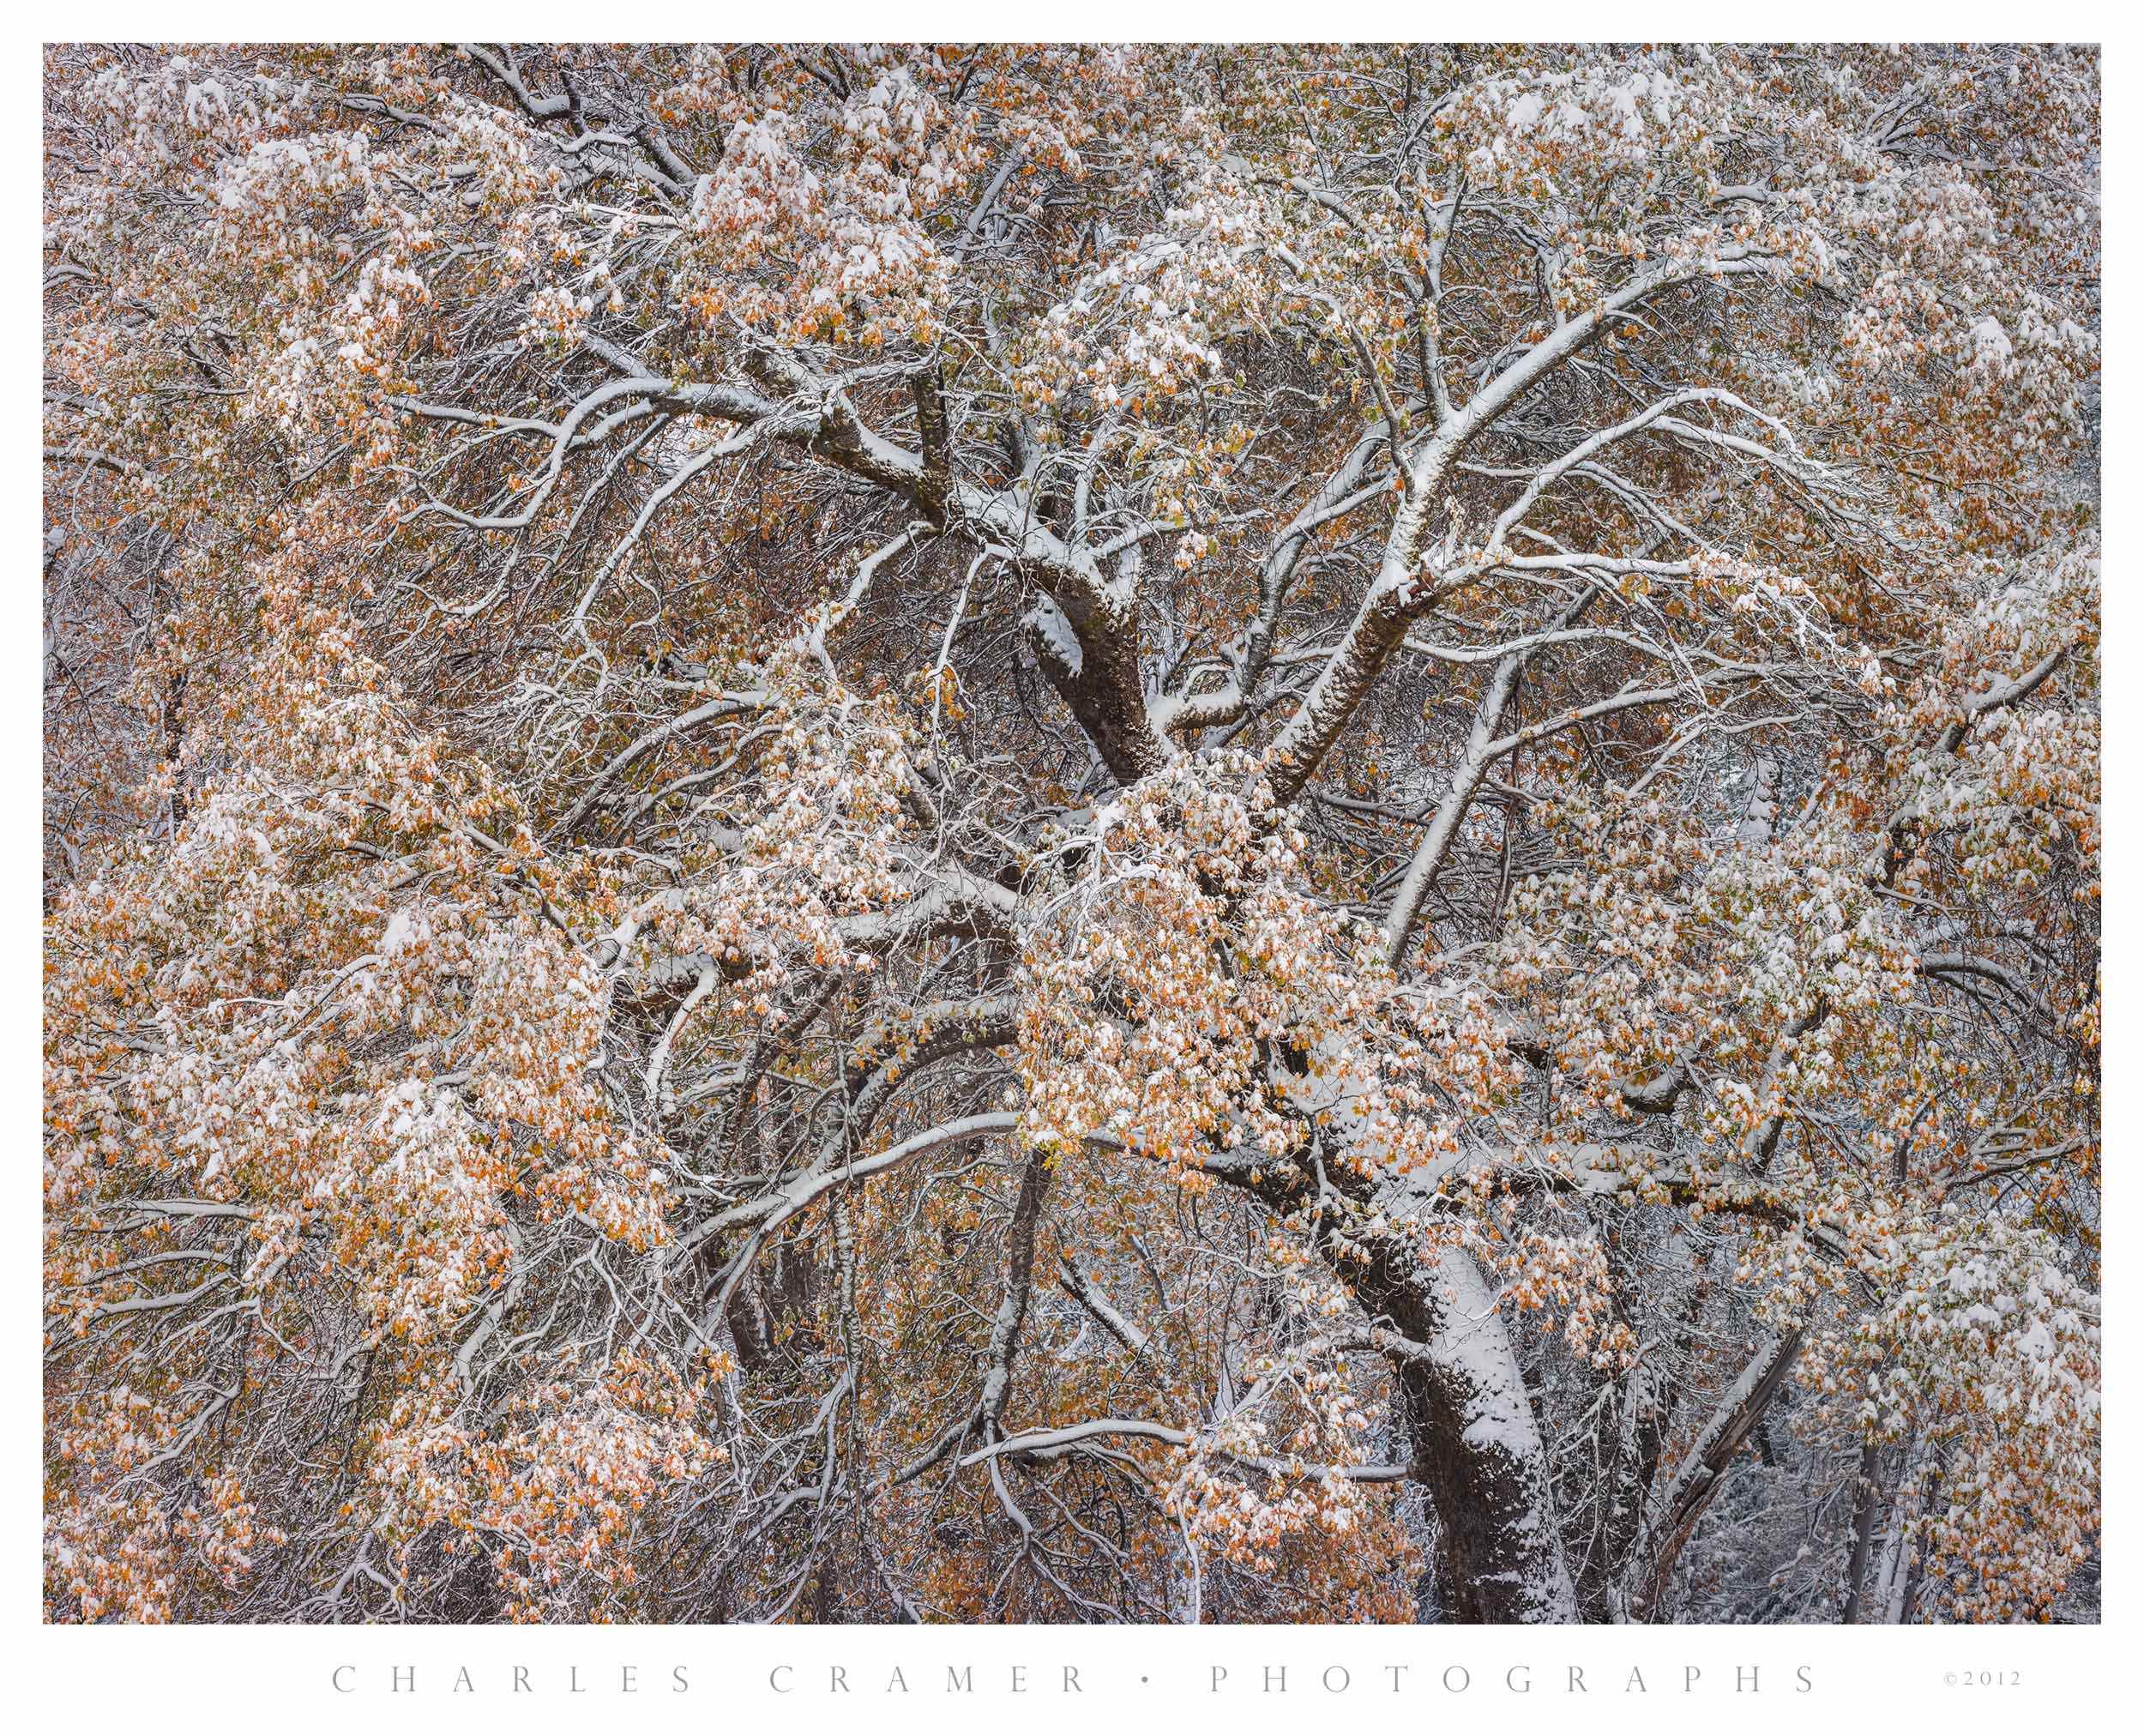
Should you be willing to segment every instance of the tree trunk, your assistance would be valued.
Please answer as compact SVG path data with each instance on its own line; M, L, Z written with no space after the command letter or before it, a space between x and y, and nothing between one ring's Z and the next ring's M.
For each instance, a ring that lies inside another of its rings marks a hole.
M1571 1623L1577 1619L1576 1602L1552 1499L1545 1453L1528 1394L1493 1292L1471 1256L1451 1251L1430 1271L1424 1337L1430 1356L1401 1363L1398 1374L1414 1455L1414 1474L1426 1486L1440 1522L1440 1596L1447 1619L1463 1624Z
M1877 1486L1881 1453L1878 1446L1871 1443L1863 1447L1856 1484L1852 1524L1852 1545L1846 1569L1846 1580L1840 1620L1846 1625L1858 1623L1876 1512L1879 1505Z
M1388 1217L1393 1228L1351 1232L1345 1245L1322 1243L1327 1259L1375 1325L1389 1328L1400 1341L1382 1347L1393 1365L1412 1455L1411 1475L1425 1487L1437 1515L1441 1540L1438 1576L1444 1617L1455 1623L1571 1623L1579 1618L1543 1444L1528 1391L1494 1292L1472 1257L1456 1249L1425 1254L1420 1230L1408 1222L1420 1197L1394 1197L1365 1218ZM1208 1160L1208 1172L1255 1195L1280 1216L1302 1211L1312 1199L1311 1183L1298 1167L1269 1170L1238 1153ZM1369 1188L1334 1182L1361 1208L1372 1206Z

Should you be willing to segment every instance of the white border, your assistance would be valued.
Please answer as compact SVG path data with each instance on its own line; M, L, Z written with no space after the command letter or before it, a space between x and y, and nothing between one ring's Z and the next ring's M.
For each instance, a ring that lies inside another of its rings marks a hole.
M8 1579L0 1675L21 1728L188 1732L287 1717L319 1730L585 1728L593 1717L641 1728L918 1729L1016 1720L1023 1731L1087 1729L1096 1720L1221 1718L1244 1730L1326 1728L1362 1717L1515 1731L1568 1727L1893 1731L1932 1717L1948 1732L2028 1730L2051 1713L2113 1727L2117 1689L2137 1674L2125 1651L2130 1548L2132 1308L2119 1269L2108 1285L2105 1626L2060 1629L1723 1628L1517 1630L1316 1628L1097 1629L463 1629L45 1628L39 1621L38 1231L39 943L30 916L39 900L37 607L32 533L41 527L41 466L31 448L39 297L27 264L39 193L39 39L274 40L325 26L383 40L437 35L443 18L528 38L581 39L598 21L585 8L413 6L390 0L339 13L260 5L84 4L26 17L4 67L21 263L5 284L15 413L0 428L21 506L11 520L20 580L3 591L17 678L0 686L15 751L5 758L9 921L0 931L0 1072L11 1125L21 1129L5 1353ZM2130 29L2102 7L1801 3L1769 15L1701 5L1530 5L1486 15L1380 3L1310 11L1251 0L1223 6L1100 0L1041 8L954 3L865 6L822 0L781 21L832 39L1388 39L1493 21L1509 38L1687 40L1756 34L1806 39L2062 39L2106 43L2105 179L2117 214L2105 238L2106 632L2117 666L2135 644L2130 554L2140 546L2127 467L2131 234ZM2138 960L2125 873L2106 900L2108 1212L2129 1217L2125 1137L2138 1127L2126 1066ZM2129 748L2141 743L2124 684L2105 691L2108 859L2135 862ZM757 15L727 8L642 6L599 21L645 39L749 35ZM947 1668L972 1670L973 1694L948 1692ZM411 1690L395 1691L396 1667L415 1671Z

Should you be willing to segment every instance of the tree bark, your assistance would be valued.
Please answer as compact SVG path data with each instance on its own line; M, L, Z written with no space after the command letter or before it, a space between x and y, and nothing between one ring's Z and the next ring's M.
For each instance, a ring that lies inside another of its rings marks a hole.
M1879 1446L1870 1443L1862 1449L1857 1478L1852 1522L1852 1545L1846 1572L1846 1586L1840 1618L1843 1624L1855 1624L1859 1622L1875 1519L1879 1506L1877 1484L1881 1456Z
M1398 1341L1382 1347L1393 1365L1411 1451L1410 1476L1424 1486L1439 1520L1441 1600L1448 1620L1465 1624L1575 1623L1578 1609L1533 1406L1495 1293L1472 1257L1457 1249L1424 1252L1419 1231L1402 1222L1388 1231L1351 1232L1344 1246L1322 1243L1328 1262L1374 1323L1387 1323ZM1285 1215L1310 1204L1315 1187L1298 1170L1274 1172L1234 1155L1208 1166ZM1405 1202L1388 1202L1404 1220Z

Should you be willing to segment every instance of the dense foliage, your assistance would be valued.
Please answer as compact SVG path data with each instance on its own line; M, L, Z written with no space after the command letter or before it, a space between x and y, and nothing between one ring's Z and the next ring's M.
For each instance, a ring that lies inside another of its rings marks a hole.
M48 50L45 66L45 1605L53 1619L2006 1620L2071 1611L2094 1569L2099 1495L2098 57L2073 49L507 47Z

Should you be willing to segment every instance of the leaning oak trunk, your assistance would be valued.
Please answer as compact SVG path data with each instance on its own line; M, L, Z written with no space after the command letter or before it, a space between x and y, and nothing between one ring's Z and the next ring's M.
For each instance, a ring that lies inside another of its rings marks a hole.
M1390 1349L1412 1452L1412 1474L1425 1487L1439 1522L1441 1601L1448 1619L1463 1624L1569 1623L1576 1619L1576 1601L1552 1500L1545 1451L1508 1329L1491 1288L1471 1256L1455 1250L1426 1257L1400 1234L1369 1239L1369 1263L1334 1263L1368 1313L1390 1320L1406 1344Z
M1488 1283L1469 1255L1445 1254L1428 1274L1431 1293L1423 1341L1430 1354L1402 1361L1398 1371L1414 1455L1414 1475L1426 1486L1440 1523L1442 1600L1448 1619L1461 1623L1568 1623L1576 1620L1575 1598L1552 1502L1545 1450L1508 1330Z
M1411 1452L1411 1476L1424 1486L1438 1518L1441 1543L1437 1568L1444 1612L1455 1623L1569 1623L1577 1620L1576 1600L1554 1504L1544 1444L1509 1330L1492 1290L1472 1257L1459 1250L1425 1250L1406 1199L1392 1198L1391 1227L1351 1231L1343 1240L1319 1238L1322 1254L1376 1328L1372 1340L1393 1365ZM1312 1203L1316 1189L1300 1166L1268 1168L1241 1153L1209 1155L1207 1172L1255 1196L1280 1216L1299 1213ZM1358 1208L1370 1206L1373 1188L1338 1165L1326 1165L1328 1184ZM1370 1209L1364 1218L1376 1222L1388 1212Z

